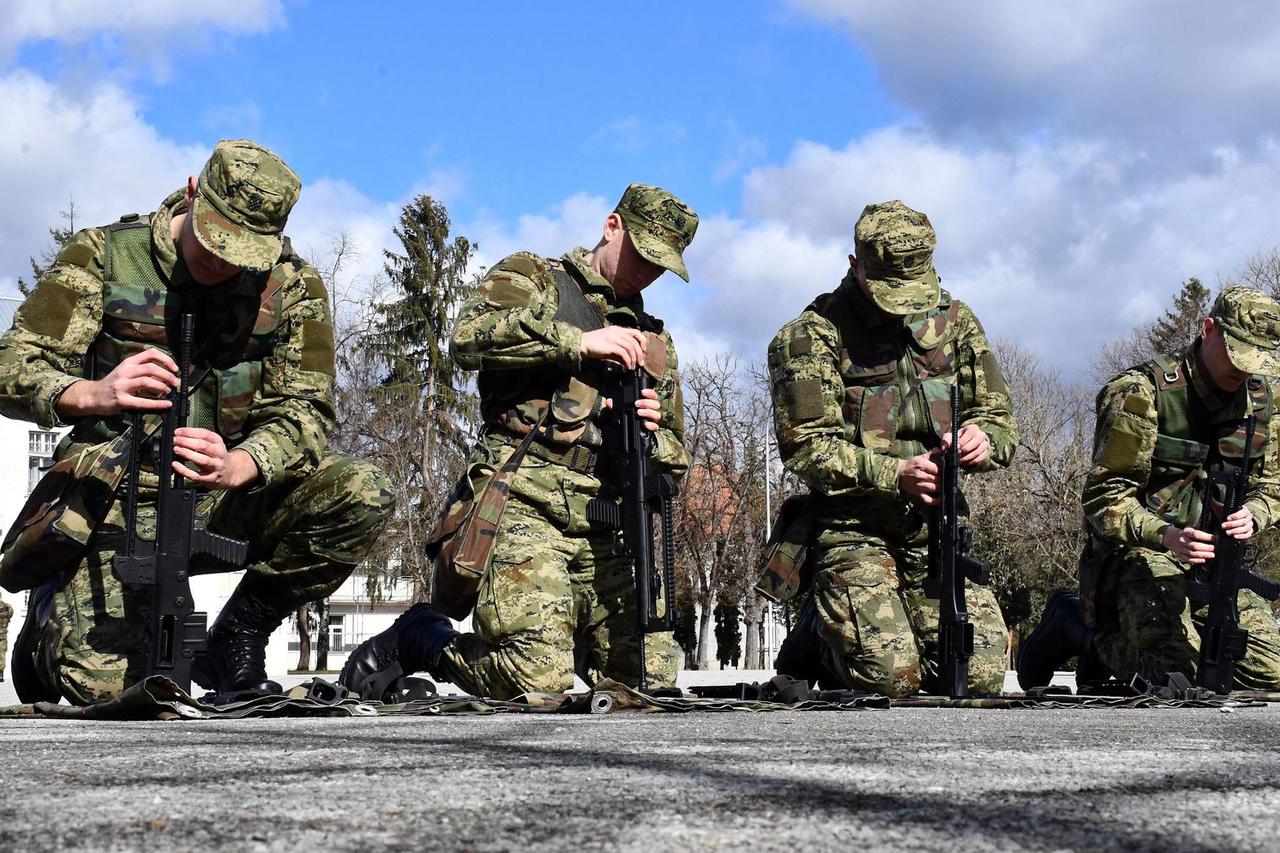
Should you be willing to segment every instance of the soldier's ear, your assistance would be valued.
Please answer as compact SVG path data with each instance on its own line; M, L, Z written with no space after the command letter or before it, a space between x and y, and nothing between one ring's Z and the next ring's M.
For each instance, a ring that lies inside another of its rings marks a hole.
M185 197L188 204L193 201L196 196L198 189L198 182L196 176L190 176L189 175L185 192Z
M858 263L855 255L851 253L848 256L850 270L856 275L858 268Z
M1213 331L1217 328L1216 321L1211 317L1205 317L1202 322L1201 331L1201 339L1208 339Z
M610 213L605 219L603 231L603 240L606 242L613 242L625 229L619 214L615 211Z

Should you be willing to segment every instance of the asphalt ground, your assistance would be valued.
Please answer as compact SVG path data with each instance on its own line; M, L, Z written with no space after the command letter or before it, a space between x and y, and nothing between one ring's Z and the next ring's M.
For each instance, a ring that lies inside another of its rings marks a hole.
M717 713L187 721L135 723L0 719L0 848L7 850L362 850L407 849L479 850L896 849L923 850L1276 850L1280 789L1280 706L1235 709L1049 710L892 709L841 712Z

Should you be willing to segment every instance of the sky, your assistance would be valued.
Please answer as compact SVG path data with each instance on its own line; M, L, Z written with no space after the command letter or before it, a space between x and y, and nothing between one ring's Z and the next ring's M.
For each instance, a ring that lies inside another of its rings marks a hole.
M1275 209L1280 187L1280 13L1268 2L1241 2L1211 9L1191 2L931 3L926 0L756 0L628 4L495 2L464 4L294 2L290 0L116 0L0 0L0 295L11 295L71 199L81 228L152 208L200 167L218 138L251 137L279 152L305 182L288 229L296 247L322 261L336 233L347 233L358 253L335 286L356 293L374 286L399 208L423 191L447 204L456 232L479 244L478 266L520 249L554 255L597 240L603 220L631 181L666 186L697 210L703 222L687 256L692 282L666 274L645 293L648 308L668 321L684 360L728 350L759 361L774 331L844 275L856 217L867 203L898 198L929 215L939 235L935 259L945 287L972 305L992 338L1019 343L1068 377L1083 375L1099 345L1156 316L1189 275L1216 285L1280 242Z

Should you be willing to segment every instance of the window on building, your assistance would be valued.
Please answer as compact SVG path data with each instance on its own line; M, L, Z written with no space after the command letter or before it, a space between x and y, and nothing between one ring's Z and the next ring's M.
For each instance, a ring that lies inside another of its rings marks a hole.
M345 651L343 644L344 628L343 623L344 617L339 615L331 615L329 624L330 638L330 651L337 652Z
M58 433L39 430L30 430L29 435L29 473L27 494L31 493L44 471L52 462L53 453L59 439Z

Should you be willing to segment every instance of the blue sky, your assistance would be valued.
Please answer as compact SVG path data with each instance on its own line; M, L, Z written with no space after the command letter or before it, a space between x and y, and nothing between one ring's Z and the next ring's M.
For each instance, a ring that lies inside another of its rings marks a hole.
M1098 346L1155 315L1187 275L1218 283L1280 242L1275 206L1280 186L1280 20L1268 2L1242 2L1208 15L1193 2L1084 0L1067 8L993 0L941 5L920 0L761 0L737 3L545 4L298 3L287 0L117 0L0 0L0 196L0 292L8 293L71 196L85 226L154 204L201 164L217 138L249 135L275 148L304 176L305 189L290 225L296 244L322 257L334 233L347 232L359 253L333 287L357 299L373 288L398 208L419 191L446 201L457 229L481 243L481 264L521 247L551 254L596 239L602 217L631 180L667 185L700 211L704 223L690 252L691 286L666 275L647 294L651 308L667 318L687 359L729 349L758 360L776 327L840 278L857 214L866 203L898 197L929 214L939 232L938 266L945 284L975 307L992 337L1016 344L1067 375L1082 375Z
M103 65L132 86L146 121L170 139L202 144L225 135L249 135L274 148L304 175L346 179L375 200L401 200L407 186L446 172L458 185L451 206L461 220L482 209L502 218L548 207L572 192L612 193L634 180L671 186L709 211L736 211L739 191L728 178L788 148L797 137L840 145L852 135L893 119L898 111L875 85L875 71L841 34L778 2L625 4L603 15L593 3L363 4L357 16L342 4L320 2L285 6L286 23L265 32L181 50L162 71L136 59L116 37L93 39L92 60L83 60L84 46L41 40L22 46L17 62L50 79L80 85Z

